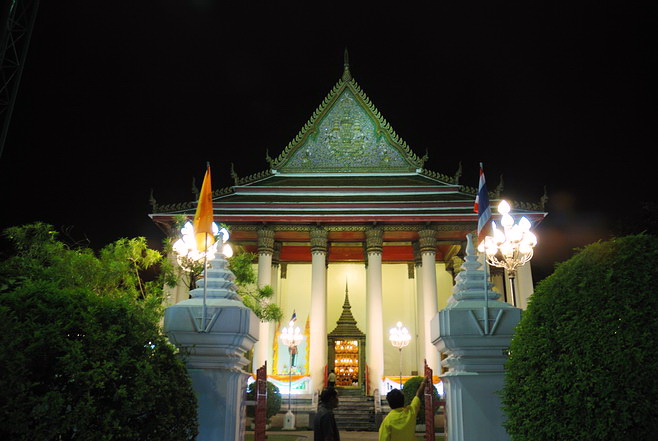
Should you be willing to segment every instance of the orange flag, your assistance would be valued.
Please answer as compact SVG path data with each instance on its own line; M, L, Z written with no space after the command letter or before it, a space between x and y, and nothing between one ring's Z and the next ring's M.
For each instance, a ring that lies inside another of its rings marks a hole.
M215 242L215 239L212 231L213 215L211 179L210 166L209 163L205 174L193 223L198 250L203 252Z

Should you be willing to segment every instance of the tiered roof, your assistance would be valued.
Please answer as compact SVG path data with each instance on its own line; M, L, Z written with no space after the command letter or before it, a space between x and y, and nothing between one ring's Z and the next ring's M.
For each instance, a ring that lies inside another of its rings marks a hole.
M426 158L417 156L395 132L352 77L346 57L343 75L297 135L276 158L267 157L271 169L240 179L234 176L235 186L215 191L213 202L216 220L232 224L351 224L363 223L398 224L410 223L461 224L459 230L472 231L476 224L476 214L472 211L476 190L458 184L458 178L423 169ZM157 223L167 223L177 214L194 215L196 200L178 204L155 206L151 216ZM513 204L534 221L541 220L545 214L540 204ZM495 200L499 195L492 193L490 199Z

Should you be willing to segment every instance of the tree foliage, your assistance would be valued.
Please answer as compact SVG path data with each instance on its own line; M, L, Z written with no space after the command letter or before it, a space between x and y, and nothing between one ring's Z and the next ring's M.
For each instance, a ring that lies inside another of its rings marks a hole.
M147 247L144 239L122 239L104 248L97 255L90 249L70 247L59 241L52 227L43 223L7 229L6 234L15 246L16 254L0 263L0 366L4 367L0 380L0 440L193 440L196 435L196 401L186 369L160 330L163 280L170 278L161 255ZM143 275L160 264L160 276L147 278Z
M257 317L263 321L279 321L282 317L282 312L278 305L269 302L273 295L273 288L269 285L262 288L257 287L257 277L252 264L256 257L255 253L241 252L228 259L229 263L229 269L235 274L238 287L238 294L241 296L243 303L255 313Z
M658 351L658 297L655 290L658 282L658 238L646 235L635 235L591 245L557 268L555 273L539 284L513 338L502 397L507 419L506 427L513 440L628 440L653 439L658 430Z

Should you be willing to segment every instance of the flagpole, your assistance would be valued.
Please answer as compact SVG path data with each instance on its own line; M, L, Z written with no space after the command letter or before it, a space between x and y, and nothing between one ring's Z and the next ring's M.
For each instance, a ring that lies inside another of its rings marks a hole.
M488 302L488 267L486 259L486 250L484 253L484 293L485 299L484 315L485 315L484 319L485 335L489 335L489 318L488 311L489 307Z
M488 268L486 254L486 249L483 254L484 276L483 275L484 287L484 298L485 302L484 311L484 331L485 335L489 335L489 318L488 311L489 307L488 302ZM483 171L483 164L484 163L480 162L480 170ZM479 237L478 240L479 243Z
M204 264L204 285L203 298L202 317L202 321L201 332L206 332L206 311L207 289L207 253L208 239L208 235L209 234L205 233L205 241Z

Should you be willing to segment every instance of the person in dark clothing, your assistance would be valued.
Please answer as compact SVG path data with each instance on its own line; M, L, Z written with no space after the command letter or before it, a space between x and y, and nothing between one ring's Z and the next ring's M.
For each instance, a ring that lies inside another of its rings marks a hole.
M340 437L334 417L333 411L338 405L339 402L336 388L324 389L320 395L320 402L318 406L318 411L315 417L313 425L314 431L314 441L340 441Z

